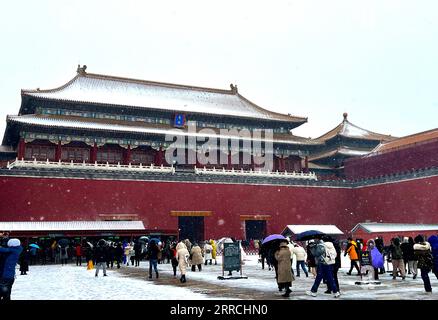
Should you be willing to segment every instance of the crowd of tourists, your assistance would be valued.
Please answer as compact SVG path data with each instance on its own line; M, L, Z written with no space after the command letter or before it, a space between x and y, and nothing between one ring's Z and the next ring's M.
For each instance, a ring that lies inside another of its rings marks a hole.
M379 274L385 274L385 260L392 263L392 279L396 280L399 276L403 282L406 278L406 274L412 274L412 278L416 280L419 270L424 285L425 293L432 294L432 288L429 276L431 272L438 278L438 236L434 235L426 239L422 234L414 237L392 238L389 244L385 245L382 238L371 239L364 243L349 238L345 246L337 240L329 236L323 236L306 241L302 246L289 239L269 242L265 245L256 244L259 250L260 261L264 270L265 260L270 270L274 268L278 285L280 291L285 290L284 297L290 297L292 283L300 274L300 268L308 278L310 272L315 278L313 285L305 294L316 297L319 286L322 280L327 286L325 293L332 294L336 298L342 294L338 279L338 272L341 267L341 257L348 255L351 263L349 270L346 274L351 276L354 268L358 271L356 275L361 277L355 284L379 284ZM296 266L295 273L292 266L293 256L295 256Z
M292 291L292 283L303 274L307 277L314 276L313 286L305 293L315 298L322 281L326 286L325 294L331 294L336 298L342 295L338 277L342 256L349 256L350 267L346 275L359 276L358 283L379 283L379 275L386 274L385 261L392 264L392 279L401 278L401 282L410 274L414 280L420 274L426 293L433 293L429 275L431 271L438 278L438 236L434 235L428 238L421 235L414 237L394 238L386 245L381 237L363 242L359 239L348 238L345 243L329 236L323 235L306 241L296 242L284 238L262 245L260 240L249 243L252 251L257 249L262 268L274 269L279 291L284 292L283 297L289 297ZM202 272L203 267L218 263L216 259L221 246L213 240L207 240L197 243L187 239L179 241L143 237L129 241L114 241L107 239L101 239L94 241L73 242L66 239L54 240L47 246L35 243L25 246L18 238L9 238L8 234L0 234L0 300L9 300L14 281L17 263L21 275L26 276L30 266L37 263L46 264L44 257L49 257L49 261L63 265L74 262L78 266L86 265L87 269L95 269L94 276L98 277L101 269L104 276L108 276L107 269L126 267L139 267L142 260L149 260L148 279L159 278L158 265L162 263L171 264L174 278L179 271L179 282L186 283L187 270L194 272ZM291 264L295 261L294 268Z

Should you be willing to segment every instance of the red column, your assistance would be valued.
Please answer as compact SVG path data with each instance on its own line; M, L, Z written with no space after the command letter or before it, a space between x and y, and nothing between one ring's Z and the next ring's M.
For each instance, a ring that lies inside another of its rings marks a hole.
M61 158L62 149L61 148L61 141L58 141L58 142L55 153L55 161L58 162Z
M279 159L278 157L274 155L273 158L274 156L273 165L273 171L278 171L276 170L280 171L279 168Z
M285 161L284 157L282 157L278 160L280 160L280 171L285 171Z
M129 144L128 147L126 150L125 149L123 163L124 165L128 165L131 161L131 149Z
M97 146L96 141L93 146L93 147L90 148L90 163L93 163L97 161Z
M227 170L231 170L232 168L232 160L231 149L228 153L227 158L228 159L227 164Z
M309 172L308 167L308 156L305 156L305 168L304 172L307 173Z
M24 138L20 138L18 146L17 158L21 160L22 159L24 158L25 154L25 143Z
M161 166L163 163L163 153L161 145L159 149L159 150L156 151L154 163L157 166Z

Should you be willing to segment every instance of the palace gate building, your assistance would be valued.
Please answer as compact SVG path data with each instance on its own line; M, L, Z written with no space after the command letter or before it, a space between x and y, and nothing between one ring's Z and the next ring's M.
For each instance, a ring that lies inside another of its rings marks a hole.
M438 223L437 170L438 138L437 129L407 137L398 138L360 128L349 121L347 113L336 128L316 139L304 138L291 134L293 129L307 122L307 118L269 111L255 104L241 95L234 84L229 90L214 89L132 79L88 73L85 66L78 66L76 77L60 87L48 90L21 90L22 102L18 115L8 115L6 129L0 151L0 222L45 221L49 222L84 221L141 221L147 231L159 234L173 234L196 240L229 236L241 239L261 238L268 233L278 233L290 224L335 224L346 233L358 223L367 221L419 223ZM183 161L169 160L169 151L176 143L167 136L180 136L189 144L177 145L185 150ZM253 133L261 129L273 133L261 142L261 152L250 148L261 141ZM214 153L220 163L200 163L199 157L211 157ZM205 149L204 141L214 138L227 140ZM273 166L263 171L260 160L269 155ZM194 162L189 159L190 150L196 155ZM190 131L190 125L196 125L197 132ZM242 136L243 131L252 134Z

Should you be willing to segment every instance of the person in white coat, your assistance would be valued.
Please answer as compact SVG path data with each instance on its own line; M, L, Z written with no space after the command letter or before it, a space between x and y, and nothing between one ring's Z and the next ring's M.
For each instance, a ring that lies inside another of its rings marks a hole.
M293 248L293 254L295 255L296 263L297 277L300 277L300 266L308 278L308 272L307 270L305 261L307 260L307 253L305 249L297 244L295 244Z
M180 271L181 275L180 279L181 283L185 283L186 282L186 278L185 276L187 268L189 265L188 260L189 262L189 257L190 255L184 242L179 242L176 247L177 253L178 267Z
M206 266L209 260L211 262L208 264L212 265L212 256L213 248L211 244L207 241L206 241L204 246L203 248L205 264Z

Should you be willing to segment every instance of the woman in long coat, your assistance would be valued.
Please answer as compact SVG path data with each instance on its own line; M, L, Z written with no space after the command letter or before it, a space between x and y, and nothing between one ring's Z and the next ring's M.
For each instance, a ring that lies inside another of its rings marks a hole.
M176 247L177 253L178 267L180 271L181 275L181 279L179 280L183 283L186 282L185 273L186 275L186 270L188 266L189 253L186 246L183 242L179 242Z
M195 243L192 247L191 252L190 250L191 257L192 271L195 271L197 266L199 271L201 271L203 262L202 251L198 244Z
M275 258L278 263L278 274L277 281L279 289L286 289L286 292L281 296L285 297L289 297L291 292L290 288L294 280L291 269L291 253L288 246L286 242L281 242L280 247L275 253Z

